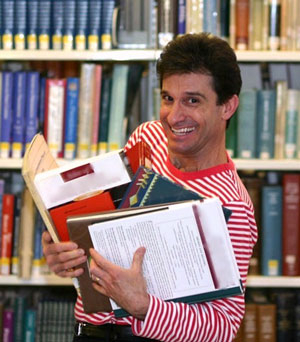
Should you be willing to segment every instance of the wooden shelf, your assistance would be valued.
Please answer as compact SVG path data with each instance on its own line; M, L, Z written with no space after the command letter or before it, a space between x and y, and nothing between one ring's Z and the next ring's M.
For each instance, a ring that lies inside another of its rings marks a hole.
M248 276L247 283L247 287L253 287L278 288L285 287L292 288L296 288L300 287L300 277L275 276Z
M5 275L0 275L0 285L5 286L5 285L10 286L20 286L24 285L31 286L68 286L73 285L72 282L73 281L69 278L62 278L55 275L46 275L33 277L29 279L24 279L20 278L15 275L3 276Z

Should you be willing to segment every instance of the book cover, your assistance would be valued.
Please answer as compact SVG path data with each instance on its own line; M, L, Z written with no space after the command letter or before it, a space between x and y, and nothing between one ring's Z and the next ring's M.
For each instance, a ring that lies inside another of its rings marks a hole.
M89 224L88 229L95 249L106 258L122 267L126 267L130 265L133 253L141 245L145 246L147 250L144 260L144 270L149 292L164 300L168 300L192 303L210 300L241 293L240 279L222 208L221 202L216 198L197 201L191 201L163 206L158 206L156 211L152 206L126 209L132 213L137 209L136 215L127 216L129 212L123 211L124 216L120 217L120 211L114 211L110 214L101 217L112 216L105 221ZM193 275L184 271L184 265L178 269L178 257L182 261L183 254L186 263L194 270ZM118 307L111 301L112 306L117 317L124 314L124 310ZM183 234L189 242L185 244L178 243L178 234ZM179 248L178 254L174 255L171 251ZM160 263L160 272L157 272L156 265ZM221 272L226 267L228 273ZM110 241L114 241L113 248ZM112 234L112 240L108 237ZM178 276L184 272L184 276ZM99 240L104 242L99 244Z
M64 7L63 28L63 49L66 50L72 50L74 46L75 28L76 5L76 0L63 0L64 2Z
M15 0L15 9L14 40L14 45L16 50L24 50L26 46L26 42L25 40L26 36L27 22L26 16L27 12L27 1L25 0Z
M51 13L52 17L51 19L52 23L51 38L51 45L52 49L57 50L61 50L62 48L63 27L64 19L64 0L54 0L52 3L52 9Z
M1 127L0 148L1 158L7 158L10 156L11 146L11 140L12 118L12 114L13 92L13 72L9 71L2 71L2 88L1 111Z
M64 146L64 159L74 159L76 155L77 139L78 112L79 90L79 77L69 77L66 81L66 100L65 123Z
M27 39L26 37L27 43L27 47L29 50L33 50L37 49L38 43L37 45L38 35L38 21L39 1L37 0L28 0L27 13Z
M102 65L98 64L95 65L94 80L93 91L92 116L92 120L91 141L91 146L90 155L93 156L97 155L99 127L100 117L100 105L101 93Z
M41 50L48 50L50 47L51 24L51 0L39 0L38 13L38 48Z
M38 126L38 116L39 86L39 82L40 76L38 72L34 71L29 71L27 74L26 99L27 98L26 104L25 117L25 147L27 148L34 136L37 132Z
M283 262L282 269L282 275L289 276L295 276L299 275L299 266L300 240L299 233L300 215L299 211L300 199L300 179L299 174L291 173L285 173L282 180L283 188L283 202L282 245L282 258Z
M256 157L262 159L270 159L274 157L274 151L275 121L276 99L276 94L274 89L264 89L257 92L257 121L256 136L257 146Z
M13 111L12 134L12 158L20 158L23 156L25 133L25 119L26 99L27 79L26 72L22 71L14 72L13 79L13 98L14 96L13 105Z
M261 253L261 274L267 276L278 276L282 275L282 187L279 185L262 186L262 203L261 246L262 246Z
M237 138L237 154L238 158L254 158L256 150L256 113L257 95L257 91L254 89L249 89L247 90L242 90L240 94L240 103L237 112L238 117Z
M13 243L13 233L14 211L14 205L15 197L13 194L9 194L5 193L2 199L2 206L1 235L1 274L6 275L11 274L11 263Z
M15 10L15 1L13 0L3 0L2 3L2 34L2 48L5 50L9 50L13 49L13 37L15 24L14 20Z
M112 48L112 34L113 14L115 6L115 0L106 0L102 2L101 23L101 49L104 50L108 50Z
M95 213L97 212L111 210L116 209L109 191L101 192L86 198L75 200L71 202L49 210L51 217L59 235L60 241L68 241L70 240L67 227L67 219L69 216L73 216L81 214Z
M77 0L76 5L75 26L75 46L76 50L85 50L87 46L88 26L88 9L89 1L87 0Z
M51 152L55 158L62 157L63 155L64 128L65 110L65 103L66 83L66 79L46 79L45 100L45 106L44 129L44 135L47 142L49 146Z
M100 43L100 31L101 27L100 24L101 18L102 4L102 0L90 0L89 3L89 7L88 28L88 49L92 51L96 51L99 49Z
M296 89L288 89L287 92L286 108L285 115L285 139L284 152L285 152L284 156L288 159L292 159L296 158L297 154L297 137L298 131L299 101L299 97L300 91Z
M125 137L124 126L125 111L126 105L127 88L129 65L127 64L114 64L113 68L112 81L112 87L110 101L110 105L108 139L108 151L120 149L124 144Z

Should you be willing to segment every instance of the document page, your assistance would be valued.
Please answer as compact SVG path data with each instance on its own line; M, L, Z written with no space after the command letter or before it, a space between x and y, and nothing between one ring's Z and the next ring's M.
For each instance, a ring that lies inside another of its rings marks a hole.
M179 298L211 291L215 289L199 232L192 205L179 204L161 212L150 213L94 224L88 227L94 247L99 253L112 262L126 268L130 267L133 255L137 248L143 245L146 249L143 265L143 272L146 279L149 293L165 300Z

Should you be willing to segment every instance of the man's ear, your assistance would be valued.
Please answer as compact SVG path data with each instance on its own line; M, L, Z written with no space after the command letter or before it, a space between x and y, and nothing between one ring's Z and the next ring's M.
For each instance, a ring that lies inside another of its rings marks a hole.
M237 95L233 95L225 104L223 104L224 107L222 117L225 121L229 120L235 112L239 104L239 99Z

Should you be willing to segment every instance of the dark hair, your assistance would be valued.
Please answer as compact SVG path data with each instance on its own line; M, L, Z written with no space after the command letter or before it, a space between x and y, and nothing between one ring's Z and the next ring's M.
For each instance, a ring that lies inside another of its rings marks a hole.
M187 34L177 37L168 43L162 52L156 66L161 85L164 77L176 74L199 73L212 76L213 80L213 87L217 95L218 101L217 105L222 105L234 95L239 95L242 83L239 67L236 56L233 50L225 40L211 35L207 33L201 33L197 34Z

